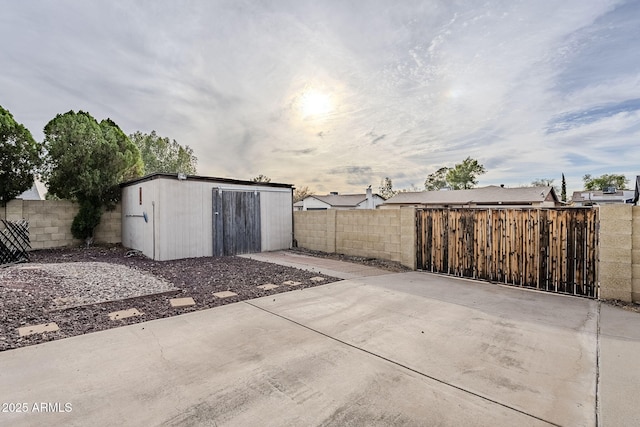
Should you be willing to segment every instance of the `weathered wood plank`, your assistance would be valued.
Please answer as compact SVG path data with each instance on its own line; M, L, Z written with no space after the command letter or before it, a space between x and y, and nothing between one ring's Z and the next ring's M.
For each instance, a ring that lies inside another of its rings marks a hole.
M426 209L418 211L417 225L419 246L417 255L420 268L436 272L500 282L575 295L596 296L597 258L597 212L592 209Z

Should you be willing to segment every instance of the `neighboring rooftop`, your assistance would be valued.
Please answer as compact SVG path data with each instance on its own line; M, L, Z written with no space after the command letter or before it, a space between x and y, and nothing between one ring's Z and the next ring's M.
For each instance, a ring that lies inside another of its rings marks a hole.
M496 186L488 186L479 188L464 190L449 190L433 191L411 192L402 192L397 194L385 202L384 205L409 205L413 204L420 205L440 205L444 206L457 205L516 205L539 204L545 202L559 203L559 201L553 187L529 187L507 188Z
M35 181L34 182L32 186L32 187L16 197L16 199L29 200L43 200L44 198L37 185Z
M588 191L584 190L582 191L574 191L572 198L572 202L576 205L589 205L600 204L623 203L634 203L635 195L635 190L618 190L614 191L610 190L605 191L595 190Z
M335 194L330 194L328 195L314 195L310 196L330 205L336 207L355 207L359 204L366 200L367 197L366 194L347 194L343 195Z

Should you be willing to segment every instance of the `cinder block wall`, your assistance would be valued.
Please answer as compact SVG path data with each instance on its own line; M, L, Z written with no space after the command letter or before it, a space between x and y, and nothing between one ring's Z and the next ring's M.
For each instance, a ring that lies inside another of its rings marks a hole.
M632 228L633 232L632 237L632 300L637 303L640 303L640 206L634 206L632 209Z
M628 302L640 302L640 207L628 205L604 205L599 208L600 220L599 249L599 264L598 268L600 288L600 298L605 299L616 299Z
M346 210L302 211L294 212L294 233L299 247L326 252L383 259L399 262L413 269L416 268L415 246L416 242L415 219L415 209L411 208L389 210Z
M302 211L294 212L294 236L298 246L307 249L325 252L335 252L335 215L336 211L326 210L328 211ZM328 229L334 231L328 234Z
M78 204L65 200L20 200L16 199L9 202L5 208L0 207L0 218L10 220L26 219L29 223L30 240L32 249L54 248L82 244L80 240L74 239L71 233L71 226L73 219L78 211ZM121 243L121 206L117 205L114 211L104 213L100 224L95 231L94 239L95 243Z

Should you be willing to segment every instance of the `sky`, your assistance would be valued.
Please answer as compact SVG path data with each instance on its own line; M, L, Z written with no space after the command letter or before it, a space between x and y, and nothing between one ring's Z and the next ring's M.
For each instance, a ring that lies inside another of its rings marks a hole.
M544 177L559 185L564 172L569 193L582 189L582 175L624 174L633 182L640 169L640 0L493 0L473 1L451 0L268 0L264 1L224 0L93 0L0 0L0 103L41 142L44 127L57 113L86 110L99 121L111 117L126 133L154 131L191 148L198 159L198 175L247 179L263 174L278 182L310 187L315 192L363 193L368 185L377 190L383 178L390 177L395 189L422 188L427 175L472 156L487 168L478 185L522 186Z

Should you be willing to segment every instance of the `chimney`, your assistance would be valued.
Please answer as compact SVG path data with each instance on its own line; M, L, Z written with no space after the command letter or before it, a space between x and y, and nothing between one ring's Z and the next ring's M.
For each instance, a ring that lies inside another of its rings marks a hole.
M374 203L371 186L369 186L366 190L366 208L369 209L373 209L375 208Z

